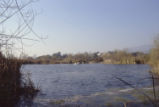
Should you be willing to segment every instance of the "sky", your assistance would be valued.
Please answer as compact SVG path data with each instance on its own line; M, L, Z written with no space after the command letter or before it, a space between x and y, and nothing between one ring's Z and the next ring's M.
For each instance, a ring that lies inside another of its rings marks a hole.
M148 45L152 44L154 38L159 32L159 0L40 0L33 5L33 7L38 14L36 17L33 28L35 32L42 36L48 37L40 42L33 43L33 45L26 47L25 52L29 55L36 55L51 54L60 51L63 53L67 53L90 52L105 52L117 49L123 49L141 46Z

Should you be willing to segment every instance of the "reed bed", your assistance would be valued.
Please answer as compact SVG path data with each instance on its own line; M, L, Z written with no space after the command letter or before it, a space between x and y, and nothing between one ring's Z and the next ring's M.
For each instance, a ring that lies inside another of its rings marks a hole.
M19 105L19 106L21 105L20 102L24 102L22 103L26 102L22 100L29 99L31 99L32 100L38 91L39 90L35 88L31 81L30 81L26 83L22 81L22 75L20 71L20 69L23 63L23 61L15 58L8 58L4 57L0 52L0 106L5 107L15 107Z

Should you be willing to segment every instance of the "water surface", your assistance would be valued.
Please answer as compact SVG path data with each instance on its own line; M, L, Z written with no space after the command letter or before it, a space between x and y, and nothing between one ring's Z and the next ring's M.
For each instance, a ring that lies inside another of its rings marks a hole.
M81 96L88 96L96 93L100 93L116 89L124 89L131 88L122 82L117 79L116 77L121 78L136 87L142 88L151 86L151 80L146 78L150 77L149 71L150 69L151 68L147 65L115 65L95 64L82 64L78 65L66 64L58 64L56 65L24 65L22 68L23 75L24 74L30 73L31 80L33 81L34 85L40 87L40 91L37 96L37 99L59 99L70 98L74 96L80 95Z

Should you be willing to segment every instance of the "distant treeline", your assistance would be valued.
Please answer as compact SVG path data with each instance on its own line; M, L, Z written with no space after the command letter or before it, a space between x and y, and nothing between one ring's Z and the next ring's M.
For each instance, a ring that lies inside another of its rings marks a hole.
M101 53L97 52L93 53L89 53L85 52L86 53L70 54L61 54L61 52L58 52L51 55L45 55L34 58L32 57L26 57L26 63L37 64L86 64L95 63L112 64L144 64L148 62L149 58L149 54L147 54L140 52L129 53L129 52L121 50L115 50L117 51L113 51L105 53Z

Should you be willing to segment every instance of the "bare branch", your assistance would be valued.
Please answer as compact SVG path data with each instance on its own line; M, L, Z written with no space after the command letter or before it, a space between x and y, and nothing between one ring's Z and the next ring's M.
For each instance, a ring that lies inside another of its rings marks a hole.
M22 52L24 48L23 44L24 44L23 40L36 41L38 41L42 39L32 28L32 27L34 20L35 16L34 11L29 7L30 8L26 8L34 2L34 0L1 0L0 3L0 39L0 51L4 50L8 51L8 49L16 48L16 44L19 48L19 44L21 44L21 48ZM11 28L12 30L11 32L8 28L9 26L10 28L10 22L13 23L14 26ZM17 24L16 22L16 20L19 19ZM29 37L29 35L32 35L32 37Z

